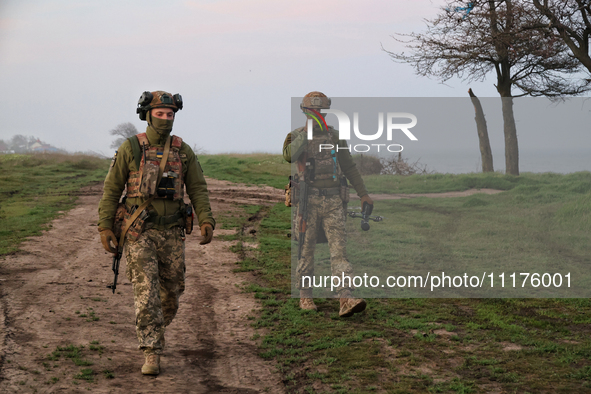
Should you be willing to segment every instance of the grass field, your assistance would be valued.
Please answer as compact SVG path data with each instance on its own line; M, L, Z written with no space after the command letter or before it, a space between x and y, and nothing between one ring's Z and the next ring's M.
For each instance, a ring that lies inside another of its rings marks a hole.
M227 236L238 240L235 251L246 257L237 265L237 271L257 271L257 281L246 288L261 302L263 312L249 316L257 332L252 339L259 347L260 355L276 364L290 393L591 393L591 303L588 299L526 298L442 298L368 299L367 311L344 320L338 317L338 300L330 298L317 298L318 312L300 311L297 299L289 297L291 273L290 210L281 204L270 207L244 206L244 217L219 213L219 220L239 228L258 212L264 216L257 230L258 249L251 249L241 236ZM385 222L373 224L369 232L357 236L370 237L349 252L353 265L369 254L375 261L385 254L369 246L382 234L389 234L388 257L415 264L422 261L453 262L467 266L490 263L509 256L513 270L529 263L578 262L583 269L591 260L591 173L567 174L524 174L517 178L499 174L429 175L400 178L366 177L366 183L372 193L404 192L413 193L439 192L481 187L507 190L502 194L443 199L418 199L376 202L375 213L386 216ZM0 210L1 221L0 254L11 253L24 237L40 233L45 223L74 204L76 190L83 185L104 179L109 161L80 157L0 156ZM200 159L207 176L252 184L263 183L282 188L290 167L277 155L201 155ZM348 228L352 237L358 229L358 220L348 219ZM327 269L327 259L319 258L319 269Z
M199 160L206 176L222 180L227 180L232 182L252 184L264 184L282 189L287 183L287 179L290 173L290 166L280 155L264 154L222 154L218 155L199 155Z
M338 301L331 298L316 299L319 312L300 311L297 299L289 297L291 273L289 209L278 203L266 213L258 231L260 246L258 251L247 252L239 270L258 270L261 281L248 287L263 304L263 314L251 317L259 332L253 339L259 344L261 356L276 362L290 393L475 393L498 392L521 393L591 393L591 303L588 299L526 298L437 298L369 299L366 312L348 319L338 318ZM373 224L370 232L361 235L378 238L379 233L395 231L396 237L386 250L398 260L453 262L469 266L475 262L484 265L509 256L512 270L528 264L533 267L542 262L565 261L579 263L582 273L591 260L591 173L585 172L568 175L530 174L514 177L498 174L434 175L394 178L395 184L370 178L367 183L371 192L441 192L480 187L497 188L509 191L500 194L444 199L419 199L377 202L374 212L388 217L384 222ZM352 263L371 252L384 253L384 248L377 250L367 243L367 249L349 253ZM319 259L319 269L328 269L327 255ZM352 234L359 224L349 219L348 228Z
M2 224L0 228L0 256L16 251L20 243L27 237L40 234L47 224L61 212L73 207L76 200L76 194L80 188L93 182L98 182L104 180L109 166L108 160L82 155L44 154L27 155L14 154L10 155L0 155L0 220Z

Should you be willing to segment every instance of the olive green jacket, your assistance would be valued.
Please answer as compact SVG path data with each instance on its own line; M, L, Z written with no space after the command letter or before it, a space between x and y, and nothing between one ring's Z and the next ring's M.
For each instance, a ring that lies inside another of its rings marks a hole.
M137 171L130 141L126 140L118 149L112 162L104 183L103 196L99 204L99 218L98 227L112 228L116 210L121 196L125 188L130 171ZM215 222L211 210L206 182L198 159L188 144L183 142L180 149L180 153L185 189L195 210L195 214L199 224L210 223L215 229ZM158 216L167 216L176 214L181 207L182 200L175 201L157 198L152 201L151 206L156 212ZM150 146L164 146L167 136L160 137L149 125L146 131ZM127 206L140 205L146 200L140 197L126 199ZM178 224L170 224L165 227L172 227ZM154 225L158 228L163 226Z
M360 198L368 193L362 178L348 149L346 149L348 143L344 140L338 140L338 132L330 126L333 136L333 143L344 149L338 149L337 158L341 170L356 191ZM305 128L299 128L289 133L286 138L283 147L283 158L290 163L297 161L301 154L305 151L307 144L307 132ZM339 180L327 179L326 180L316 181L314 187L321 188L330 188L340 186ZM313 133L327 133L314 124Z

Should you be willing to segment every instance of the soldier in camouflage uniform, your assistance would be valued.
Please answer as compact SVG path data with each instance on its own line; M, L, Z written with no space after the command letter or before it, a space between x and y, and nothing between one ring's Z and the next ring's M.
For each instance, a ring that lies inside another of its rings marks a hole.
M313 300L311 285L302 283L302 276L312 277L314 273L314 253L318 231L323 229L329 244L332 275L342 278L343 276L353 278L353 271L346 255L346 238L345 227L346 213L342 198L341 183L343 175L348 179L359 195L362 203L373 204L364 185L363 181L348 149L330 150L324 149L320 152L320 144L330 144L344 148L348 146L345 140L338 140L338 132L330 126L327 127L318 110L330 107L330 99L321 92L311 92L304 97L301 107L308 119L313 119L313 139L308 141L306 127L298 128L287 135L283 148L283 156L286 161L297 164L299 181L309 185L308 210L302 255L298 262L296 274L300 291L300 305L301 309L318 310ZM352 298L352 283L346 280L336 289L340 302L339 316L347 317L364 310L366 305L365 300ZM305 161L314 158L314 179L306 179L304 171Z
M119 243L112 230L118 204L123 191L127 187L125 207L128 212L154 196L145 213L147 217L143 226L138 226L141 221L135 220L125 238L126 275L133 285L136 320L136 330L140 349L144 352L145 362L141 370L143 374L155 375L159 374L160 356L163 350L165 329L175 317L185 285L184 209L183 194L185 189L194 207L203 238L201 245L211 242L215 225L210 206L207 187L200 164L192 149L178 137L172 135L169 154L160 184L156 185L160 161L163 155L163 147L170 135L176 112L183 107L181 95L172 95L163 91L145 92L140 99L138 111L140 119L148 121L146 132L130 138L137 138L140 148L140 158L134 156L134 149L131 139L126 140L117 150L104 184L104 193L99 205L99 230L104 248L114 254Z

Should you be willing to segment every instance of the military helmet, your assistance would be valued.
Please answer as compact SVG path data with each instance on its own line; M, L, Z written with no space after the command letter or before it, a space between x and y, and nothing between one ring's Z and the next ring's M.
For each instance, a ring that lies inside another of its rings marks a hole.
M138 107L135 113L138 113L141 120L146 120L147 112L154 108L171 108L175 113L179 110L183 108L183 103L181 95L177 93L174 95L164 91L156 91L152 92L146 91L143 93L138 101Z
M321 92L314 91L305 95L300 106L301 109L307 108L316 109L329 109L331 104L331 99Z

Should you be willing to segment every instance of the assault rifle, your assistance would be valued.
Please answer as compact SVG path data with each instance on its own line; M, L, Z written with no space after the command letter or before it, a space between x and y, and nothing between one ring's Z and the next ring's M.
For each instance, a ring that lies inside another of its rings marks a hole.
M114 295L115 292L118 278L118 277L120 262L121 257L122 253L122 248L117 247L117 252L115 253L113 258L112 269L114 273L114 281L112 285L107 285L107 289L108 288L112 289Z
M299 179L299 202L298 213L300 222L299 225L298 248L298 260L301 258L304 242L308 212L307 206L308 202L308 181L314 180L315 172L315 160L312 158L305 160L304 179Z
M308 212L307 208L308 200L308 186L306 182L300 179L299 186L299 205L298 210L300 223L299 224L298 249L298 261L301 257L304 243L304 239L306 230L306 225Z
M361 228L363 231L367 231L371 228L368 222L370 220L377 222L383 221L384 217L380 216L370 216L373 210L373 204L365 202L363 204L363 209L361 213L349 211L347 215L353 218L357 218L362 217L361 224Z

